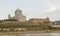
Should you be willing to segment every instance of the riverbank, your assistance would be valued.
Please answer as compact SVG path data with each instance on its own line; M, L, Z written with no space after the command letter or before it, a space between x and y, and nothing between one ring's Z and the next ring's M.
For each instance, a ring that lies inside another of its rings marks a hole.
M60 30L59 32L57 31L50 31L52 32L48 31L30 31L26 32L0 32L0 34L26 34L30 33L28 34L37 33L60 33Z
M0 34L0 36L60 36L60 33L27 33L25 34Z
M33 33L46 33L42 31L36 32L38 31L32 31L34 32L30 31L29 31L27 32L0 32L0 34L22 34Z

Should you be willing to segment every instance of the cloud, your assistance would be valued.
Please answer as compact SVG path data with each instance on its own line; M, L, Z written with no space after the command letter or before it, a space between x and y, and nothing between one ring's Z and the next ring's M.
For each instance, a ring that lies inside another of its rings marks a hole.
M52 6L51 5L48 9L44 9L43 12L46 13L50 13L56 10L56 7Z
M48 4L47 8L44 9L40 12L44 12L43 13L41 17L50 17L50 19L56 21L54 20L59 20L60 19L59 14L60 16L60 0L52 0L48 1L48 2L47 6Z
M48 6L46 9L43 9L44 14L45 13L57 13L55 12L59 13L60 11L60 3L59 5L60 1L58 4L58 2L52 3L50 2L49 1Z

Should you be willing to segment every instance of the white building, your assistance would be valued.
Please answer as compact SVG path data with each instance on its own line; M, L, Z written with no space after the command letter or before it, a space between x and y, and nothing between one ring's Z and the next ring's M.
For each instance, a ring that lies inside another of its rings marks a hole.
M14 19L18 21L19 22L26 22L26 16L23 15L21 10L18 8L17 10L16 8L15 15L16 16L11 17L9 13L8 18L9 19Z

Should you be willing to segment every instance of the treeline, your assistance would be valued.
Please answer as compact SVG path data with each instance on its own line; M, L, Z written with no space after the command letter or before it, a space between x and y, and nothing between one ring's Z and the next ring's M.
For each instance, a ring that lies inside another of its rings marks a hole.
M46 25L41 24L37 25L31 25L28 23L19 23L17 24L13 23L9 23L7 24L0 24L0 28L27 28L29 30L34 29L38 29L36 30L41 29L48 29L49 27L49 26L45 24Z
M35 25L29 23L6 23L6 24L0 24L0 29L2 29L2 30L0 30L0 31L4 31L4 29L10 29L10 31L16 31L14 30L15 28L26 28L26 31L40 31L40 30L52 30L57 28L54 28L48 25L48 23L38 24L38 25L35 24ZM20 31L25 31L25 30L20 30ZM17 31L17 30L16 30Z

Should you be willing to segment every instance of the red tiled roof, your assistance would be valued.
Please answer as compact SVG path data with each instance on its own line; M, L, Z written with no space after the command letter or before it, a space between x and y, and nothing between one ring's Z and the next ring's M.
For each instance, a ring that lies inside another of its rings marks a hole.
M32 18L29 20L45 20L50 18L41 19L43 18Z

